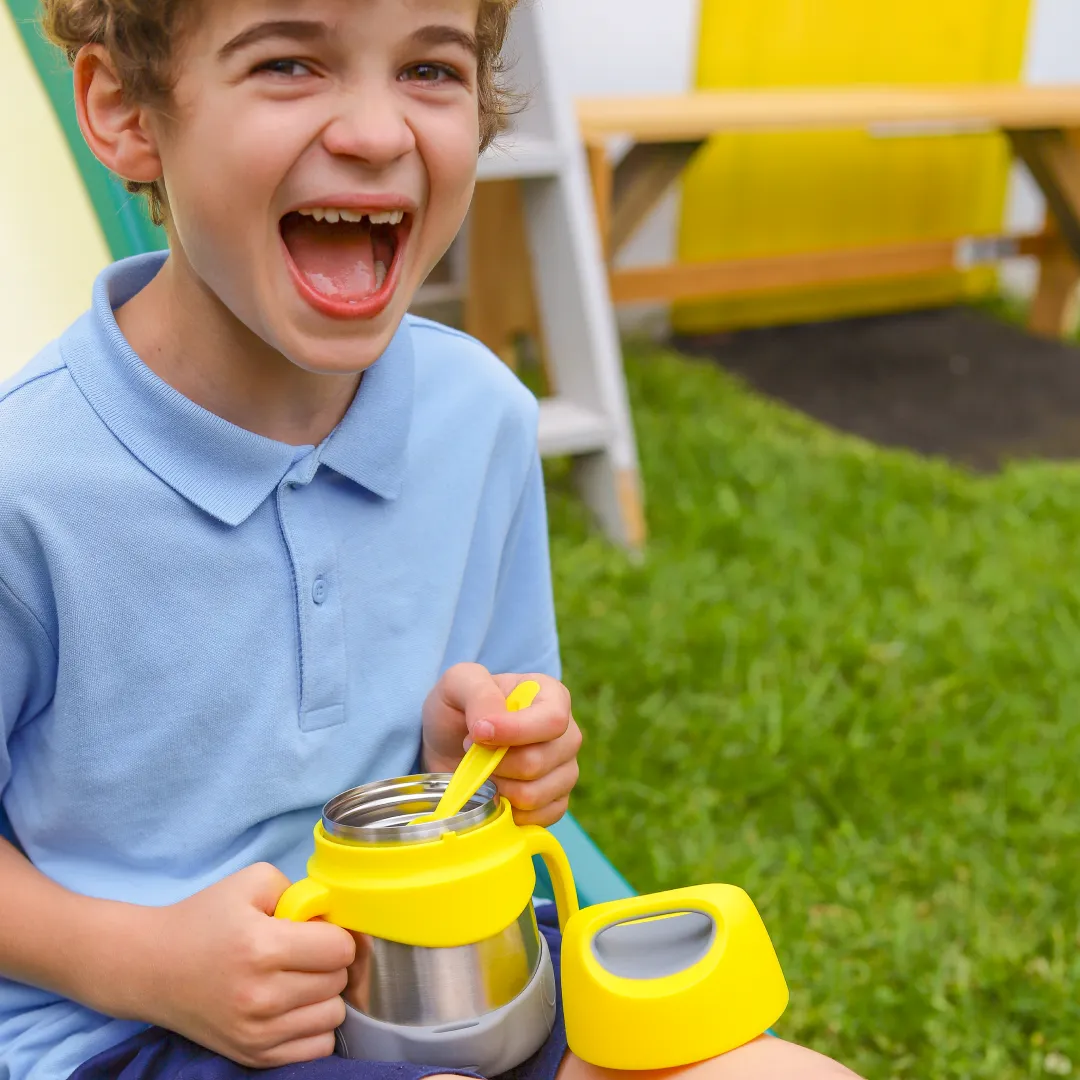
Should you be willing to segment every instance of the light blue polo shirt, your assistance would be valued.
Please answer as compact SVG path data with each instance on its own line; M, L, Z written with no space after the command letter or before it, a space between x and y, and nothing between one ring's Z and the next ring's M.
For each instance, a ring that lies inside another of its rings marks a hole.
M559 673L535 400L507 368L473 339L423 319L408 318L365 378L346 416L322 446L296 448L240 429L191 402L153 374L128 347L112 313L151 279L164 259L157 254L115 264L95 284L92 309L0 391L0 801L19 843L39 870L79 894L151 905L173 903L256 861L270 861L294 879L302 876L319 810L328 798L355 785L412 771L419 749L421 703L442 672L457 661L477 661L492 670ZM39 990L0 979L0 1080L63 1080L83 1061L140 1030Z

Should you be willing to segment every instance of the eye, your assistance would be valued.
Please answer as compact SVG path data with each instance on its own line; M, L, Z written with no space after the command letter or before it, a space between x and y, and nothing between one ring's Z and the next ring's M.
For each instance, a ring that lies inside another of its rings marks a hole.
M265 72L270 74L287 78L297 78L312 74L311 68L296 59L280 58L264 62L254 68L253 73Z
M462 82L462 77L453 67L440 63L420 63L403 70L401 77L404 81L412 81L435 84L447 81Z

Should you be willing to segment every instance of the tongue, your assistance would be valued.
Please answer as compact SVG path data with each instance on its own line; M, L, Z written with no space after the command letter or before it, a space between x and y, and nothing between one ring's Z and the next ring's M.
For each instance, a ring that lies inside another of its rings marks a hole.
M282 222L282 236L295 265L302 276L313 289L329 298L345 301L364 299L377 291L374 251L371 230L367 223L340 222L336 224L316 221L308 215L289 214Z

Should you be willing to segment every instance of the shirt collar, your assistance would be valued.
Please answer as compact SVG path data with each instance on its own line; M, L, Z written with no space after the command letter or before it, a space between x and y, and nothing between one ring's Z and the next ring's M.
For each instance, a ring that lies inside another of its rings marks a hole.
M293 467L296 448L238 427L189 400L149 369L132 350L116 323L114 311L139 291L158 273L168 254L156 252L115 263L102 272L95 283L91 310L65 335L61 345L68 369L87 401L119 441L145 466L186 499L227 525L240 525L261 505ZM396 499L401 491L412 412L414 385L414 361L408 320L404 320L384 353L366 373L345 418L315 452L316 459L305 472L310 479L320 462L385 500Z

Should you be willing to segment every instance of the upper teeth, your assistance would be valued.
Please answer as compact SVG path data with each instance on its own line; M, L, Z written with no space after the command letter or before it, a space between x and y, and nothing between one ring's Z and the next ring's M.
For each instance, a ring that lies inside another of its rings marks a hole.
M362 222L366 218L373 224L383 224L396 225L401 223L405 215L404 210L391 210L379 212L361 212L349 209L317 207L300 209L298 213L304 216L311 216L317 221L326 221L330 223L337 223L341 221L356 223Z

